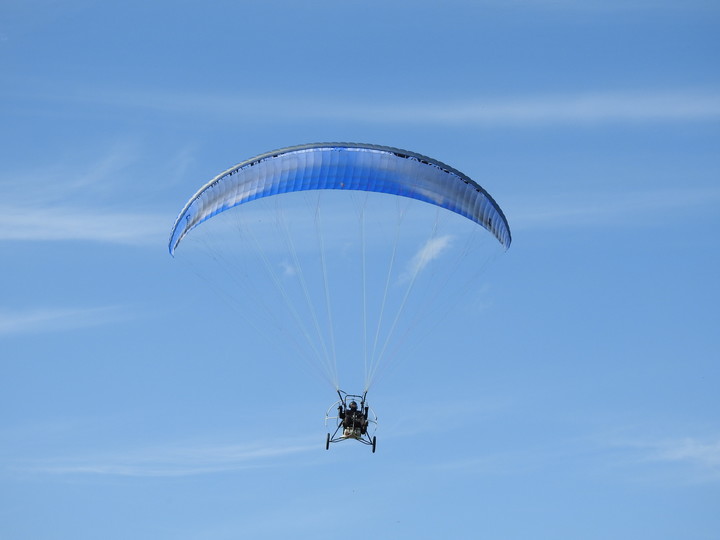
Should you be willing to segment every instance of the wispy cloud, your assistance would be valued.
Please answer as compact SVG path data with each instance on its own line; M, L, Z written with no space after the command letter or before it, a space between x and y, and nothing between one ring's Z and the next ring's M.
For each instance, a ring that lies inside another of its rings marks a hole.
M650 463L672 465L685 468L695 481L720 481L720 439L685 437L681 438L650 440L630 440L617 442L615 445L632 453L637 463L646 464Z
M720 440L714 441L703 441L691 438L684 438L679 440L669 441L654 445L654 452L648 457L657 461L690 463L705 468L714 470L720 474Z
M281 261L280 265L282 269L282 274L286 277L292 277L296 275L297 273L297 267L285 261Z
M65 206L61 204L53 204L42 207L29 207L0 205L0 241L36 241L80 240L139 245L161 245L166 242L169 229L169 220L167 215L156 215L148 213L140 213L105 211L80 207Z
M621 471L624 478L628 478L634 481L669 483L713 483L720 482L720 439L717 435L699 436L686 435L682 436L647 435L637 434L638 429L633 428L631 433L627 428L625 433L604 434L586 439L586 445L596 448L594 455L598 465L603 464L603 471Z
M84 308L40 308L17 311L0 310L0 335L30 334L75 329L100 325L123 319L127 316L127 311L118 306L106 306L108 307Z
M713 90L668 90L587 92L503 97L487 96L468 98L457 97L451 100L397 101L372 101L301 97L237 95L217 93L181 93L156 89L126 89L118 89L96 90L88 96L80 89L22 98L40 100L60 100L71 103L94 104L104 108L154 112L162 114L199 116L217 121L234 122L243 119L261 119L265 121L297 121L311 118L335 121L351 121L375 124L435 125L459 124L463 125L518 126L643 122L694 121L718 121L720 117L720 94Z
M162 245L166 240L172 220L171 216L152 213L138 208L136 196L128 197L134 188L127 178L136 178L127 170L138 161L137 151L132 144L114 144L106 151L89 160L83 158L81 163L66 163L44 164L34 169L3 172L0 182L4 197L0 204L0 241L46 241L79 240L140 245L150 244Z
M32 205L39 205L71 200L104 200L116 197L119 189L127 189L128 183L127 179L132 176L131 170L140 160L140 151L134 142L117 141L106 145L99 149L86 149L74 156L66 156L46 163L40 158L34 162L32 166L12 170L5 168L0 175L0 185L3 191L3 199Z
M429 104L419 107L402 107L383 113L396 119L409 121L413 119L437 123L533 125L551 124L597 123L696 120L717 120L720 116L720 95L712 95L673 93L591 93L570 95L521 97L506 99L490 98L479 100Z
M92 475L142 477L176 477L229 472L252 468L259 468L277 465L273 458L285 458L317 450L318 446L314 440L312 444L299 444L296 439L294 442L284 441L272 441L261 443L206 446L179 445L133 450L120 454L110 454L47 460L26 464L20 468L26 472L64 475Z
M682 189L661 189L643 192L617 192L545 195L539 196L532 201L514 202L510 200L504 205L514 230L572 225L624 225L645 220L651 215L656 220L671 212L695 210L703 206L715 208L720 199L720 188L684 188Z
M605 480L615 477L623 481L659 483L714 483L720 481L720 440L717 436L699 437L687 436L679 437L627 436L616 433L571 436L549 442L545 439L527 441L521 446L506 447L508 442L493 436L493 430L487 430L488 442L484 451L437 463L435 467L449 472L457 471L463 474L498 475L517 475L545 469L573 470L595 476L600 474Z
M528 9L534 9L572 14L579 13L588 13L595 14L633 12L652 10L653 13L666 12L684 11L685 13L695 11L717 12L717 5L711 0L692 0L680 4L671 0L535 0L483 0L485 4L514 8L521 7Z
M426 242L413 256L408 263L404 271L401 275L399 279L401 283L410 280L420 272L431 262L436 259L450 246L452 239L452 235L442 235L444 236L430 238Z

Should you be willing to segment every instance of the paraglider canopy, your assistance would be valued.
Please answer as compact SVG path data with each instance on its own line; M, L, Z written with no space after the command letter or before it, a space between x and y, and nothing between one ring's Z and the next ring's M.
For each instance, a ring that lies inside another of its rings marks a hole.
M263 154L245 161L223 172L200 189L188 202L178 217L172 230L169 247L171 255L188 232L211 217L240 204L277 194L299 191L331 189L338 190L355 190L393 194L427 202L459 214L483 226L507 249L512 241L507 221L500 207L482 187L464 174L441 162L416 153L389 147L367 144L345 143L321 143L295 146Z

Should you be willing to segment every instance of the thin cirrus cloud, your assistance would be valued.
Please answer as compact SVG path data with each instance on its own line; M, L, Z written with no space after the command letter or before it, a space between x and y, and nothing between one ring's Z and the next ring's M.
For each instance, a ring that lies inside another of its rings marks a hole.
M674 439L645 439L604 441L600 442L580 438L549 446L530 448L520 451L490 451L482 455L439 463L438 468L449 471L461 471L465 474L502 475L512 475L523 474L540 468L580 466L585 470L602 470L606 476L610 471L620 472L621 478L642 478L647 481L709 483L720 482L720 439L704 439L686 437Z
M720 479L720 440L701 440L689 437L679 439L639 445L646 450L646 459L650 461L691 464L712 473L715 479Z
M175 110L206 110L206 112L231 113L241 116L259 113L272 116L281 113L282 117L342 118L374 123L443 124L560 124L575 123L620 122L624 121L711 120L720 118L720 96L710 94L678 93L652 93L645 94L607 93L505 98L461 99L444 102L432 101L412 103L379 103L375 104L318 102L311 100L300 101L239 99L226 96L175 96L163 103L154 101L156 107L169 107Z
M0 206L0 241L49 241L80 240L132 245L161 245L165 242L169 229L169 217L147 213L119 212L95 210L82 207L77 208L54 204L44 207Z
M57 331L63 331L101 325L110 322L120 320L127 316L123 308L116 306L105 306L107 307L84 308L38 308L13 311L5 310L0 310L0 336L5 336L21 334L33 334Z
M624 192L563 194L554 195L546 193L535 198L532 202L527 200L509 201L504 205L513 230L521 230L572 225L577 226L605 226L609 225L624 226L631 224L654 224L661 218L672 212L675 217L683 212L698 213L704 208L713 213L720 200L720 189L713 187L671 189L663 188L655 190Z
M525 125L657 121L717 120L720 116L720 96L710 94L654 93L644 94L605 93L552 96L523 96L512 98L489 98L466 100L460 99L444 102L433 101L413 103L391 103L365 104L361 103L293 102L258 103L258 111L272 115L273 111L282 111L285 117L312 117L343 118L373 123L500 125ZM233 111L237 114L249 114L248 102L235 102L233 98L219 97L215 102L212 98L204 103L209 107L219 106L219 111ZM177 96L179 106L186 107L183 97Z
M720 439L709 437L702 438L688 436L673 438L652 438L642 439L636 438L615 440L606 445L614 452L615 458L621 456L621 467L632 467L636 472L651 471L660 478L676 478L695 483L714 483L720 481Z
M407 265L405 271L400 277L401 283L411 280L425 268L430 263L440 257L443 252L450 246L452 239L452 235L442 235L444 236L430 238L413 256Z
M206 446L171 446L126 452L122 454L111 454L64 459L43 460L18 466L23 471L40 474L71 475L122 476L131 477L178 477L230 472L252 468L259 468L277 465L275 458L283 458L283 463L288 457L317 450L317 444L303 444L275 441L261 444L245 444Z
M147 111L163 114L199 116L224 122L252 118L282 122L315 119L383 124L418 125L427 124L436 125L521 126L695 121L716 122L720 117L720 94L713 90L669 90L580 92L535 95L459 97L449 100L351 100L305 97L231 95L214 92L168 92L157 89L108 89L87 95L81 90L58 92L52 95L37 95L29 99L55 101L60 100L71 105L75 103L113 109Z
M115 144L90 160L80 156L70 163L42 164L35 169L6 172L0 178L0 185L5 195L0 204L0 241L53 241L80 240L132 245L161 245L165 243L173 216L133 209L138 197L127 195L136 187L127 180L138 177L132 169L142 158L133 144ZM122 197L129 198L130 204L121 209L116 208Z
M709 93L656 92L640 93L610 92L500 98L487 97L469 100L458 99L451 102L431 102L412 104L400 104L370 107L346 107L350 114L359 113L357 117L380 122L389 122L509 126L558 125L672 121L717 121L720 117L720 95ZM342 114L340 109L333 114Z

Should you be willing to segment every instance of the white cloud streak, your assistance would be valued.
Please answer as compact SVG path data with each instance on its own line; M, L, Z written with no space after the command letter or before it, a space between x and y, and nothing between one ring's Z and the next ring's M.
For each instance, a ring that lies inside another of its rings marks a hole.
M443 236L430 238L418 251L410 260L404 272L400 277L400 282L405 282L415 276L420 272L431 262L439 257L451 244L452 235L445 235Z
M230 472L253 468L272 467L274 458L285 458L319 449L317 444L297 444L297 442L274 441L265 443L207 446L171 446L128 452L124 454L112 454L79 458L50 460L24 466L21 470L34 473L65 475L87 475L141 477L177 477Z
M550 442L542 440L528 441L520 447L507 448L501 438L496 438L490 428L487 432L488 442L483 452L439 462L434 466L442 470L464 474L497 475L512 475L523 474L542 469L552 469L560 467L563 471L574 470L593 475L601 474L604 479L616 476L620 481L645 482L666 484L689 483L720 483L720 438L715 434L707 436L687 436L668 437L647 435L627 436L621 433L586 435L580 435Z
M568 14L583 13L622 13L630 11L643 11L650 10L654 13L680 11L686 12L701 11L717 12L717 5L711 0L690 0L681 4L671 0L469 0L475 3L479 3L489 6L500 6L512 9L521 8L555 12Z
M686 436L675 438L623 438L607 441L603 445L612 452L615 460L614 466L623 469L631 468L635 476L645 477L649 474L663 482L680 480L684 482L699 483L714 483L720 481L720 439L709 437L702 438Z
M682 189L664 189L642 192L626 192L567 194L544 194L531 201L507 201L504 206L514 231L548 227L575 226L625 226L642 221L646 223L649 215L656 219L673 212L673 219L677 219L677 212L696 210L703 206L714 209L720 201L720 188L684 188Z
M669 94L614 94L610 93L504 99L491 99L451 103L431 104L421 107L401 108L384 112L400 120L421 119L433 123L537 125L550 124L600 123L695 120L708 120L720 118L720 96Z
M167 240L173 216L131 209L137 197L133 196L121 210L116 209L121 198L131 192L133 187L126 178L134 176L127 169L139 160L134 146L130 144L116 144L106 152L80 164L66 163L40 166L34 169L3 173L0 184L4 196L0 204L0 241L56 241L77 240L132 245L163 245Z
M212 93L178 93L150 90L97 91L90 96L77 90L51 96L34 96L36 100L60 100L113 108L155 112L163 114L200 116L209 119L234 122L256 118L265 121L297 121L305 119L361 122L375 124L433 125L530 126L641 122L716 121L720 120L720 93L703 90L586 92L567 94L496 97L492 96L447 100L376 102L305 98L241 96Z
M122 308L115 306L87 308L40 308L17 311L0 310L0 336L6 336L20 334L29 334L76 329L100 325L123 319L128 315Z
M167 241L170 229L168 216L138 213L94 210L80 207L74 208L59 204L40 207L0 206L0 241L43 241L80 240L133 245L161 245Z
M710 441L687 437L681 439L660 441L651 443L638 443L634 445L646 451L645 459L649 461L686 464L699 467L713 474L716 479L720 479L720 440Z

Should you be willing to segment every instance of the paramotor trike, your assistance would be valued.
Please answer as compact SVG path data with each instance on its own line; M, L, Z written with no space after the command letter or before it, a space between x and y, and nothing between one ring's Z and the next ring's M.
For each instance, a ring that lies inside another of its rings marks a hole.
M367 391L360 395L351 394L338 390L339 400L332 404L326 412L325 419L326 428L333 421L337 426L332 434L328 432L326 440L326 449L329 449L331 443L335 443L351 439L372 447L372 452L375 453L376 447L376 438L373 434L377 427L377 417L375 413L366 403L366 397Z

